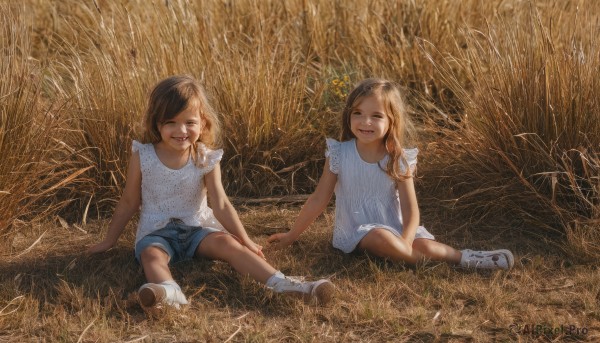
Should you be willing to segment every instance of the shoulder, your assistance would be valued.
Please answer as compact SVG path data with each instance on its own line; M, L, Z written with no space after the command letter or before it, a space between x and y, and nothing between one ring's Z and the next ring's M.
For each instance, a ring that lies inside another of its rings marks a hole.
M344 147L353 145L355 140L354 138L344 141L339 141L335 139L328 137L326 139L326 144L329 146L342 146Z
M198 142L197 147L198 159L200 168L205 170L207 173L214 169L214 166L218 164L221 160L224 152L223 149L212 149L208 147L202 142Z
M330 159L339 155L340 145L341 147L341 142L338 141L332 138L326 138L326 145L327 149L325 155L325 156L330 158Z
M412 170L413 170L417 163L417 157L419 152L418 148L404 148L406 149L402 149L402 157L399 162L401 170L404 172L405 171L407 166Z
M405 148L407 149L402 149L404 158L410 163L412 162L416 163L417 159L417 156L419 152L419 149L417 148Z
M335 174L338 174L340 170L340 162L343 146L348 142L340 142L334 139L330 138L326 138L326 142L327 148L325 155L329 160L329 170Z
M328 147L331 146L339 145L340 143L340 142L332 138L328 137L324 140L326 140L326 143Z
M144 148L144 145L146 145L139 142L134 139L132 143L131 141L131 151L133 152L137 152Z
M152 149L154 148L152 144L150 143L142 143L138 141L134 140L133 141L131 144L131 151L135 153L138 152L143 153L147 152L151 147Z
M326 138L326 143L328 151L329 150L336 150L338 151L344 149L344 150L350 148L354 146L354 139L352 139L345 141L338 141L332 138Z

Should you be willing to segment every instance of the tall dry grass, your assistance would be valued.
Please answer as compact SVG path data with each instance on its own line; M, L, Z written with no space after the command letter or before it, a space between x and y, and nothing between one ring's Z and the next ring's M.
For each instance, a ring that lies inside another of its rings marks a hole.
M4 4L0 4L0 73L2 80L0 87L0 236L10 236L19 230L13 225L16 220L30 221L53 215L68 203L55 198L56 194L73 179L79 176L78 171L67 167L69 163L62 152L63 146L58 133L64 110L64 104L54 99L45 98L44 94L55 89L55 84L48 80L48 71L46 63L32 56L31 31L32 22L21 7ZM11 243L7 238L3 243Z
M440 8L429 3L397 2L390 8L386 2L360 2L356 3L307 1L273 2L194 2L172 1L144 6L136 2L121 3L105 2L45 5L49 10L38 10L47 23L55 23L56 44L44 47L61 55L56 78L64 81L65 92L76 96L78 110L72 111L86 135L84 140L77 138L82 148L98 149L93 158L95 175L87 175L95 180L94 190L82 190L82 197L96 203L118 196L118 184L122 183L122 170L128 155L123 137L136 137L134 127L124 128L138 122L147 90L159 79L169 74L190 73L202 79L210 93L215 106L222 114L225 127L223 141L226 154L224 172L227 190L234 195L260 195L304 193L312 189L322 161L322 141L325 136L337 136L337 114L352 83L368 75L387 75L418 91L437 92L436 81L428 75L435 69L420 57L415 37L419 35L443 45L457 23L434 15ZM330 82L345 77L349 80L342 93ZM294 149L300 139L304 149ZM108 133L114 128L119 134Z
M454 155L453 163L441 158L443 178L454 185L452 206L468 217L475 226L504 217L501 221L555 243L550 249L565 248L577 259L596 261L600 256L600 130L600 109L597 97L600 87L597 76L600 66L597 19L599 7L586 12L566 7L552 9L549 19L543 17L539 9L527 7L529 21L501 18L498 23L481 30L473 28L465 30L466 47L460 54L446 57L445 64L434 63L442 72L446 81L465 109L462 119L447 136L435 143L434 150ZM461 82L453 72L458 68L468 77L468 82ZM568 27L568 33L554 31Z
M591 76L597 68L596 43L592 41L597 5L589 5L583 14L573 2L560 0L540 2L475 1L447 2L411 1L241 1L233 2L207 1L93 1L89 2L32 0L19 5L32 25L29 39L20 43L45 69L45 82L52 87L41 94L47 103L60 103L64 113L59 127L46 131L60 141L60 173L72 177L55 189L53 204L71 204L59 214L81 222L94 213L102 216L110 213L121 189L132 139L140 137L139 125L147 93L154 83L169 74L190 73L202 80L224 123L224 181L229 195L256 196L311 192L315 184L323 161L323 137L338 135L338 113L352 84L366 76L384 76L404 84L415 119L431 148L423 150L423 185L438 198L460 198L453 211L475 225L489 218L511 217L513 228L534 227L539 234L566 233L578 244L589 244L597 216L596 109L593 95L597 87ZM506 206L495 206L498 196Z

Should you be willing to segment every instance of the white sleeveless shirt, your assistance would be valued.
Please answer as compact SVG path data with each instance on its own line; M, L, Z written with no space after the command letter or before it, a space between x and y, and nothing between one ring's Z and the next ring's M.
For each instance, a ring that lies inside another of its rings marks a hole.
M165 227L171 218L181 219L186 225L209 227L224 230L222 225L216 220L211 209L207 204L207 194L203 176L210 172L221 159L223 154L223 149L210 150L203 143L198 143L198 150L202 152L202 167L197 167L191 157L186 165L180 169L176 170L168 168L160 161L152 144L143 144L134 140L132 146L133 152L139 151L142 177L141 194L141 206L140 217L136 234L136 243L148 234Z
M393 181L379 166L386 167L389 156L387 154L379 163L368 163L361 159L356 147L355 139L342 142L327 138L327 150L325 156L329 158L330 170L337 175L335 208L335 220L332 245L346 253L352 252L364 236L372 229L381 228L392 232L395 236L400 236L402 229L402 217L398 192ZM416 166L418 149L402 149L408 166L400 160L400 172L405 172L407 167L412 169ZM415 238L435 239L424 227L419 226L416 231Z

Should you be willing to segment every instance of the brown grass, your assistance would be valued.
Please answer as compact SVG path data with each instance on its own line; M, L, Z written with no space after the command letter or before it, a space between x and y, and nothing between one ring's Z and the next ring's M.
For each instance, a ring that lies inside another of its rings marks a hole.
M573 245L567 248L572 256L593 261L598 259L598 230L600 202L600 123L600 108L594 99L600 88L595 74L600 62L591 34L572 22L573 31L569 36L553 39L550 28L543 24L541 14L534 9L530 9L531 22L518 24L506 19L484 31L472 29L465 34L467 46L460 55L437 65L466 110L461 121L444 139L434 143L431 147L455 156L452 163L443 162L438 175L455 186L452 191L456 198L452 204L462 214L475 219L475 224L485 223L498 217L511 217L511 224L539 237L565 236ZM453 69L457 66L467 72L468 82L462 83L455 76ZM570 20L591 20L583 13Z
M502 244L518 253L515 269L510 272L475 273L433 263L413 268L360 255L346 255L332 248L329 242L333 218L331 208L301 240L286 251L265 250L268 260L285 273L313 278L328 276L336 283L337 299L327 307L315 307L296 299L274 294L247 278L240 276L225 264L207 261L184 262L174 266L173 273L191 302L190 306L179 312L145 313L136 301L135 292L143 282L143 274L132 253L134 226L130 226L116 248L100 256L88 258L81 255L81 249L103 233L106 222L96 222L80 227L86 234L75 227L29 227L32 231L53 230L56 236L44 236L31 250L19 257L6 260L0 267L1 274L7 276L2 282L0 322L0 341L130 341L138 339L145 342L246 341L270 342L293 341L308 342L371 341L418 342L451 341L463 342L555 340L596 341L599 336L600 323L598 298L600 281L595 266L573 264L560 256L546 254L535 242L503 240ZM263 244L269 233L287 226L298 212L297 207L267 206L257 207L240 206L242 218L250 234ZM554 333L546 335L511 331L511 324L544 326L550 328L572 325L589 330L587 334ZM440 233L437 238L463 247L461 235L447 235ZM13 242L19 248L29 246L37 237L33 235ZM488 248L500 243L489 241L468 246Z

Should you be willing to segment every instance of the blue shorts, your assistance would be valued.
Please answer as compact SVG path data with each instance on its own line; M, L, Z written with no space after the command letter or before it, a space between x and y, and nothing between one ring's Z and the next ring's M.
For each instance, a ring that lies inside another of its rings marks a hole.
M165 227L149 234L142 238L135 246L135 257L141 265L141 254L144 249L153 246L160 248L168 254L169 258L169 264L191 259L194 257L197 248L203 239L209 234L223 231L216 229L197 226L191 226L185 225L180 219L172 219Z

